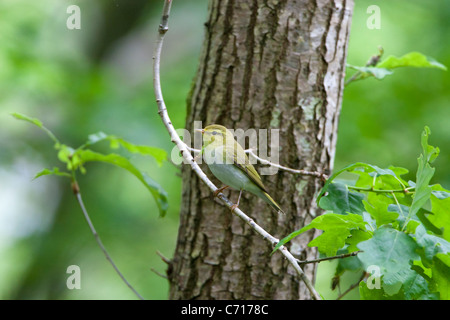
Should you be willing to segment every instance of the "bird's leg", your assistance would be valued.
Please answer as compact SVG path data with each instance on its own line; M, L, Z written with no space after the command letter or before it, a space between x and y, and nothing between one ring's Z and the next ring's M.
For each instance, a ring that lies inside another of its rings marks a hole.
M228 185L223 186L225 187L218 188L215 192L214 190L213 196L216 197L217 197L220 192L221 194L221 192L229 187Z
M239 204L243 190L242 188L240 191L240 192L237 203L231 206L231 211L234 211L239 205Z

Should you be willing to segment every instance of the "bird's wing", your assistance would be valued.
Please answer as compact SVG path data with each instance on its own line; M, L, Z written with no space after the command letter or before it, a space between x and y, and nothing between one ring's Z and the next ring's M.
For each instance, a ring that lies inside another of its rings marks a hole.
M242 147L241 147L236 140L234 143L234 150L230 150L229 148L225 147L226 151L228 157L233 157L233 164L241 170L260 188L265 192L268 192L262 181L260 176L254 167L250 162Z

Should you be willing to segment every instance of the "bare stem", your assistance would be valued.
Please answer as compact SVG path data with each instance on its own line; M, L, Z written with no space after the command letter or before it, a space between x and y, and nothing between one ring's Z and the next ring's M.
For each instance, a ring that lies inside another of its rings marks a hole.
M251 149L246 149L245 152L253 157L261 163L263 164L272 166L288 172L301 175L312 176L319 178L325 181L329 178L326 174L316 171L310 171L302 169L294 169L274 163L266 159L264 159L260 157ZM201 150L195 149L190 147L186 145L186 148L190 151L199 154Z
M367 62L365 66L368 67L375 67L379 62L384 52L384 50L381 46L378 48L379 52L378 54L371 57ZM360 77L360 76L364 73L360 71L356 71L350 78L346 80L344 85L345 87L354 81L361 80Z
M161 252L157 250L156 252L159 257L160 257L163 262L169 265L171 263L170 259L166 258Z
M340 300L347 294L355 288L358 287L360 282L365 278L366 274L366 272L363 272L363 273L359 280L355 283L351 285L348 289L338 296L336 300Z
M376 189L372 187L364 187L346 186L350 189L360 192L365 192L384 193L402 193L407 194L412 193L414 192L414 188L412 187L401 189L386 190L382 189Z
M363 251L355 251L357 252L348 253L334 256L330 257L321 258L310 260L306 260L302 261L298 260L298 263L301 265L313 263L318 263L329 260L340 259L354 256Z
M293 173L301 175L313 176L321 179L325 181L329 178L323 173L315 171L310 171L302 169L294 169L277 164L269 161L258 156L251 150L248 153L260 162L260 163L270 165L279 169Z
M72 182L72 188L86 220L88 224L90 229L93 234L98 245L103 252L106 258L110 263L113 267L116 272L120 277L123 281L132 291L139 299L144 300L144 299L131 285L126 279L113 261L103 244L100 237L97 232L90 218L83 201L79 188L78 184L75 179Z
M156 270L156 269L153 268L149 269L157 275L163 278L164 279L168 280L168 277L165 275Z
M183 158L190 164L192 169L197 175L213 192L218 189L209 179L199 166L190 153L185 143L181 140L172 124L166 107L162 93L160 79L160 60L164 37L168 29L168 21L171 5L173 1L165 0L161 22L158 31L158 36L153 57L153 80L155 96L159 114L170 136L172 142L176 144ZM316 291L311 281L305 274L298 264L296 259L288 250L285 246L281 246L278 250L282 253L291 264L300 278L305 284L314 299L321 300L320 296ZM274 237L257 224L243 212L238 208L234 208L233 213L247 223L251 228L274 246L280 241ZM217 197L222 200L227 207L231 209L233 203L220 192Z

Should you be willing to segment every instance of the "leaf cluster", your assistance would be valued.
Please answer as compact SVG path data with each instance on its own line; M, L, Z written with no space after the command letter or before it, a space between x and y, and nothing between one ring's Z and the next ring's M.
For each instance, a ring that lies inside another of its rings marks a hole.
M346 81L346 84L355 81L366 79L372 77L376 79L381 80L387 76L393 74L395 69L404 67L423 68L431 68L440 69L446 71L447 67L440 63L433 58L427 56L419 52L411 52L399 57L391 55L381 61L379 61L383 52L381 48L379 55L375 56L364 66L355 66L347 63L347 67L356 71L351 78Z
M321 234L310 242L309 246L318 248L319 252L326 257L344 253L359 252L356 256L340 260L335 275L336 280L347 270L364 272L376 269L378 274L367 273L366 280L361 281L359 286L361 299L450 299L450 191L437 184L430 184L436 169L430 166L439 154L439 149L428 144L430 129L426 126L421 138L422 152L417 160L416 181L406 181L401 177L408 173L407 169L399 167L380 168L374 165L359 162L350 165L334 173L326 182L317 199L318 205L327 212L314 219L310 223L299 230L295 231L280 241L276 248L287 243L293 238L312 228L322 230ZM353 174L357 179L350 183L337 178L345 172ZM377 288L367 284L375 275L378 279L380 284Z
M136 167L128 158L115 152L106 154L91 150L93 146L103 141L107 141L111 150L116 150L122 147L130 153L139 154L145 156L149 156L156 160L159 167L168 158L165 150L150 146L138 145L133 144L121 138L101 132L89 135L87 141L76 149L60 142L54 134L47 128L43 124L39 119L29 117L25 115L13 112L12 116L19 120L26 121L38 127L42 130L53 140L58 159L65 164L65 168L61 169L57 167L50 169L46 168L36 174L34 178L35 179L45 175L52 175L70 178L74 183L76 180L76 171L86 175L85 165L90 162L99 162L112 164L126 170L137 178L147 189L153 197L157 205L161 217L165 215L168 209L168 196L165 190L145 172Z

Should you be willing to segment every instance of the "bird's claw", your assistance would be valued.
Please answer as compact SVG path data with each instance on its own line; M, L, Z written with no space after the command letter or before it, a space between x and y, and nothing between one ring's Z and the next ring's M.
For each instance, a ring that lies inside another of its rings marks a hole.
M218 196L218 194L222 192L224 190L230 186L225 186L220 188L219 188L215 191L213 193L214 198Z

